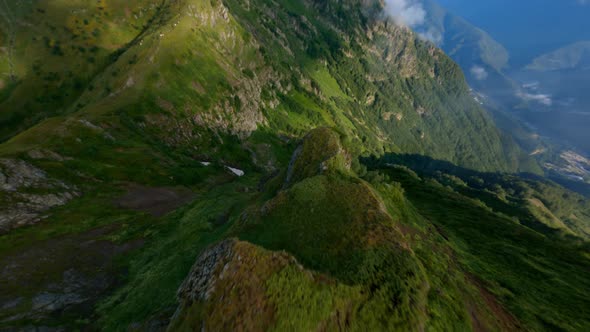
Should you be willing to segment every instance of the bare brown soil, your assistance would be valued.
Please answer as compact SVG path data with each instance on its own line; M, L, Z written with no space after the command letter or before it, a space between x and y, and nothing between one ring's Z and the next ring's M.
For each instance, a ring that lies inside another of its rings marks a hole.
M498 301L494 295L488 291L481 281L476 277L468 273L464 273L471 283L476 286L488 312L490 312L495 320L495 326L500 327L501 331L521 331L522 327L516 318L505 309ZM467 305L471 317L474 331L478 332L481 331L491 331L482 320L480 317L481 308L477 308L477 304L471 303Z
M58 324L63 318L91 314L96 302L116 285L118 278L123 271L114 262L115 257L141 246L144 241L138 240L121 244L114 243L103 238L115 230L116 226L111 225L83 233L63 236L43 241L22 250L16 250L0 259L0 327L19 326L24 321L39 323L50 321Z
M191 201L195 198L195 194L185 188L176 188L150 187L133 184L128 187L128 192L124 195L115 200L115 204L120 207L149 213L154 216L159 217L164 215Z

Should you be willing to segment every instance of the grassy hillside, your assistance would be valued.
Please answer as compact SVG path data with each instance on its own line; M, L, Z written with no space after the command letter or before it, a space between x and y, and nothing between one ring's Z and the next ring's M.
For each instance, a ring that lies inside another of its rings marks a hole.
M480 194L478 198L462 195L460 191L455 191L439 182L425 178L421 181L404 171L386 171L394 180L399 181L406 190L407 196L425 218L431 220L448 241L466 270L485 280L487 289L517 317L525 330L584 330L588 328L588 318L586 314L574 308L588 306L585 294L589 285L584 275L588 268L588 246L575 241L563 241L555 239L549 232L535 231L525 226L526 222L519 222L517 209L508 214L484 200L485 195Z
M128 284L100 307L101 322L110 330L132 325L139 329L158 324L166 324L175 311L170 327L175 331L204 326L208 328L250 328L306 330L324 327L329 330L365 330L368 325L375 330L507 330L586 329L589 321L584 312L574 309L588 304L584 296L590 286L584 275L589 266L587 245L581 239L564 242L558 233L526 223L524 211L463 182L464 190L441 184L441 177L419 176L401 164L381 169L368 162L370 169L361 179L344 163L327 163L325 167L311 167L316 170L289 182L288 170L267 181L259 192L251 194L248 205L239 209L232 207L221 229L215 212L212 218L196 215L173 227L184 233L194 228L191 238L214 241L220 229L226 237L236 237L244 240L231 250L221 244L205 249L191 269L192 260L180 258L185 246L201 250L203 244L177 242L174 247L165 240L154 241L154 246L132 259L133 270ZM324 160L334 160L333 150L316 150L315 154L295 152L292 167L299 161L306 165L317 166ZM313 146L338 138L337 134L327 129L318 129L309 134L298 151L311 151ZM160 301L150 301L155 294L151 289L158 289ZM335 160L347 160L344 148ZM449 172L444 178L463 181ZM173 304L178 289L179 308ZM538 275L547 275L546 281L539 282ZM169 240L178 239L176 233L170 233ZM173 260L180 265L171 270ZM179 268L185 273L169 273Z
M78 15L74 14L89 6L85 2L66 4L60 2L19 4L18 25L7 25L6 31L15 30L19 41L28 44L8 47L12 55L21 52L24 56L2 57L9 60L18 58L19 64L3 94L2 103L6 139L50 116L71 113L81 117L104 117L96 124L108 126L123 115L130 117L133 123L147 122L145 130L159 131L166 136L175 127L185 128L180 137L157 137L185 145L192 144L195 134L189 131L205 128L246 137L259 127L290 136L300 136L317 125L336 125L358 143L359 149L374 153L386 151L405 151L425 154L485 170L515 170L519 167L517 147L508 142L501 144L502 136L469 96L460 70L437 49L420 41L406 29L374 20L359 3L325 4L308 3L302 4L263 2L249 5L239 2L194 2L184 1L156 4L119 2L97 3ZM38 22L49 26L47 36L41 36L29 26ZM22 96L28 91L37 91L35 100ZM280 27L294 25L299 28L282 31ZM32 128L30 136L38 136L40 129Z
M588 265L588 208L576 196L552 184L532 179L503 196L517 176L491 175L488 182L452 194L463 204L456 208L445 200L447 189L387 169L391 154L409 153L437 159L471 169L475 177L492 172L536 171L536 166L509 138L502 134L470 95L461 71L443 52L383 18L378 3L370 1L179 0L175 1L51 1L0 2L7 10L1 22L0 149L0 329L50 328L107 330L188 329L204 325L213 329L340 330L486 330L541 329L549 325L572 331L588 325L586 314L568 309L583 306L588 286L583 277ZM558 301L540 299L528 271L510 270L514 279L527 281L520 294L515 284L501 279L509 268L490 248L501 244L519 260L529 243L548 255L539 265L562 286L553 288ZM466 226L482 212L487 221L507 225L496 237ZM437 189L429 205L413 193ZM477 234L483 248L467 246L467 235ZM515 231L527 233L526 241L500 235ZM562 253L571 253L570 259L554 265ZM520 197L516 189L532 193Z

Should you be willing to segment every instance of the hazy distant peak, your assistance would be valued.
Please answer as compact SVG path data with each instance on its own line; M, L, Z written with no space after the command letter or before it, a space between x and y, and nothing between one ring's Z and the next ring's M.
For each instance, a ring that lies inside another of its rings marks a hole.
M590 62L590 41L581 41L576 43L566 46L546 54L540 56L535 59L525 68L529 70L542 71L550 71L566 69L573 69L579 67L584 64Z
M422 3L427 14L424 24L418 29L418 32L427 31L429 36L438 36L438 40L434 40L439 46L443 47L448 54L461 64L468 62L478 65L484 65L489 66L499 71L507 66L509 59L509 54L505 47L491 37L488 33L473 25L461 17L454 14L442 7L434 1L430 0L424 0Z

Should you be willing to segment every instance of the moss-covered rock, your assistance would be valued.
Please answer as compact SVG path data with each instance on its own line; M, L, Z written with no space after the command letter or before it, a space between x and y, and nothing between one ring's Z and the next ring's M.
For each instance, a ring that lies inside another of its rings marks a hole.
M230 239L221 242L204 251L195 263L189 275L180 288L178 294L180 305L169 326L168 331L220 330L227 331L264 331L313 330L330 323L334 318L332 313L346 309L345 304L355 298L361 298L359 289L341 285L327 277L304 269L292 256L284 252L272 252L246 242Z
M295 151L292 157L287 173L286 184L289 185L310 177L321 174L341 172L347 172L350 168L350 157L347 152L342 146L339 135L332 129L323 127L312 130L305 137L302 143Z

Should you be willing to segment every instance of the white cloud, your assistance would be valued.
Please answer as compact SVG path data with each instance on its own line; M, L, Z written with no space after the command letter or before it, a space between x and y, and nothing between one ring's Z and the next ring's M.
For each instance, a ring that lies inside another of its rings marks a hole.
M526 101L532 101L537 102L546 106L551 106L553 103L553 99L552 101L551 95L545 94L534 94L523 92L519 92L518 91L517 96Z
M540 86L540 82L536 81L531 82L522 84L522 88L529 90L536 91L538 90Z
M431 27L427 29L429 30L423 31L418 33L421 38L429 41L439 46L440 47L443 43L443 37L441 32L437 29L433 27Z
M397 24L405 25L409 27L415 27L424 23L426 16L426 12L421 4L415 0L385 0L385 8L386 12L390 15Z
M421 39L429 41L439 46L440 47L443 43L443 36L441 32L433 26L429 26L427 20L427 13L424 8L421 0L385 0L385 11L393 20L397 24L409 27L413 29Z
M484 68L480 66L474 65L470 70L471 74L475 79L480 81L485 80L488 78L488 73Z

